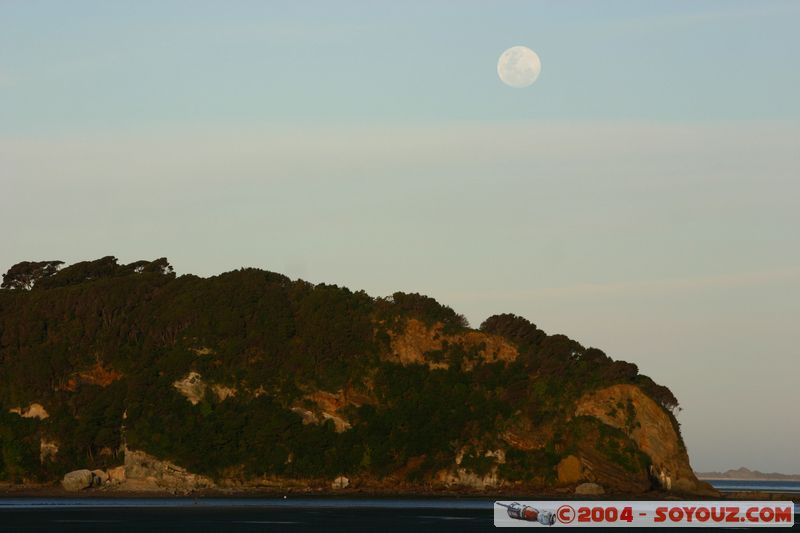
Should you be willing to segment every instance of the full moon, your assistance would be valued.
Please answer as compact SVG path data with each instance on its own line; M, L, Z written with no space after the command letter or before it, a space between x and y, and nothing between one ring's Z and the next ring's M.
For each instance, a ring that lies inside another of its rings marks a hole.
M497 64L497 70L499 78L506 84L515 88L523 88L529 86L535 82L539 75L541 70L541 62L538 55L532 50L524 46L514 46L504 51L500 57Z

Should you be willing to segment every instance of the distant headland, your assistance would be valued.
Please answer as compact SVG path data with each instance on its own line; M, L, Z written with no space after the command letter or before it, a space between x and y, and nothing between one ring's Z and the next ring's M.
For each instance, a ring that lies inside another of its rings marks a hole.
M751 470L745 467L741 467L736 469L730 469L724 472L695 472L698 479L721 480L726 479L735 480L763 480L800 481L800 474L766 473L756 470Z

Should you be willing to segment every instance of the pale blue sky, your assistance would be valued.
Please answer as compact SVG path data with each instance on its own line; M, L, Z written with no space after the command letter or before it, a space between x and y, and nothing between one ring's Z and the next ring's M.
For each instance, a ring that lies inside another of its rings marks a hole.
M674 390L686 410L680 415L693 464L701 470L747 467L799 472L800 426L791 422L789 406L799 403L800 352L793 332L800 317L800 199L799 4L795 2L315 2L62 2L0 1L0 270L22 259L78 260L114 254L124 261L168 255L178 271L208 275L243 266L255 266L386 295L398 289L427 293L465 313L476 327L489 314L507 311L524 315L549 332L562 332L630 362ZM542 57L542 75L532 87L514 90L499 82L494 67L504 48L526 44Z
M798 39L794 38L800 7L796 2L637 2L427 2L209 2L197 1L77 2L7 1L0 3L0 78L4 92L0 109L0 131L11 134L144 127L159 124L298 122L351 122L555 119L647 119L668 120L798 118L800 104L795 96L800 79ZM490 73L500 52L516 42L535 48L543 59L545 73L533 91L498 94L498 82Z

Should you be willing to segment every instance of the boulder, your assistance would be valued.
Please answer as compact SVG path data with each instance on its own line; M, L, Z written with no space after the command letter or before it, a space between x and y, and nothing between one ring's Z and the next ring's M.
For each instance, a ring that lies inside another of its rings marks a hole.
M92 486L94 477L91 471L87 469L83 469L70 472L65 475L61 483L65 490L70 491L79 491Z
M350 482L348 478L344 476L339 476L333 481L332 485L331 485L333 489L343 489L348 487Z
M582 465L579 459L573 455L569 455L561 460L557 466L557 475L559 484L570 484L578 482L583 478Z
M124 482L126 479L125 466L117 466L108 470L108 477L110 482L115 484Z
M603 487L595 483L584 483L577 486L575 490L575 495L601 495L605 493Z
M94 477L93 481L93 485L101 486L107 483L109 479L109 475L105 471L97 469L92 471L93 477Z

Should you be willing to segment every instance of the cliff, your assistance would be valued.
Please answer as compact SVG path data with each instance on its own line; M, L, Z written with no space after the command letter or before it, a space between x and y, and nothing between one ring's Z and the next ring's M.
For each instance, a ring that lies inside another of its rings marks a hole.
M185 492L207 488L309 488L422 491L465 489L480 491L570 489L584 482L598 483L611 492L643 492L655 489L692 493L708 488L694 478L673 412L678 402L668 389L639 374L635 365L613 359L562 335L548 335L527 320L513 315L494 315L474 330L455 311L423 295L398 293L383 299L332 285L316 285L252 268L204 279L191 275L176 277L165 259L120 265L113 256L61 268L60 262L20 263L6 274L0 299L0 480L52 482L77 469L72 485L102 483Z

